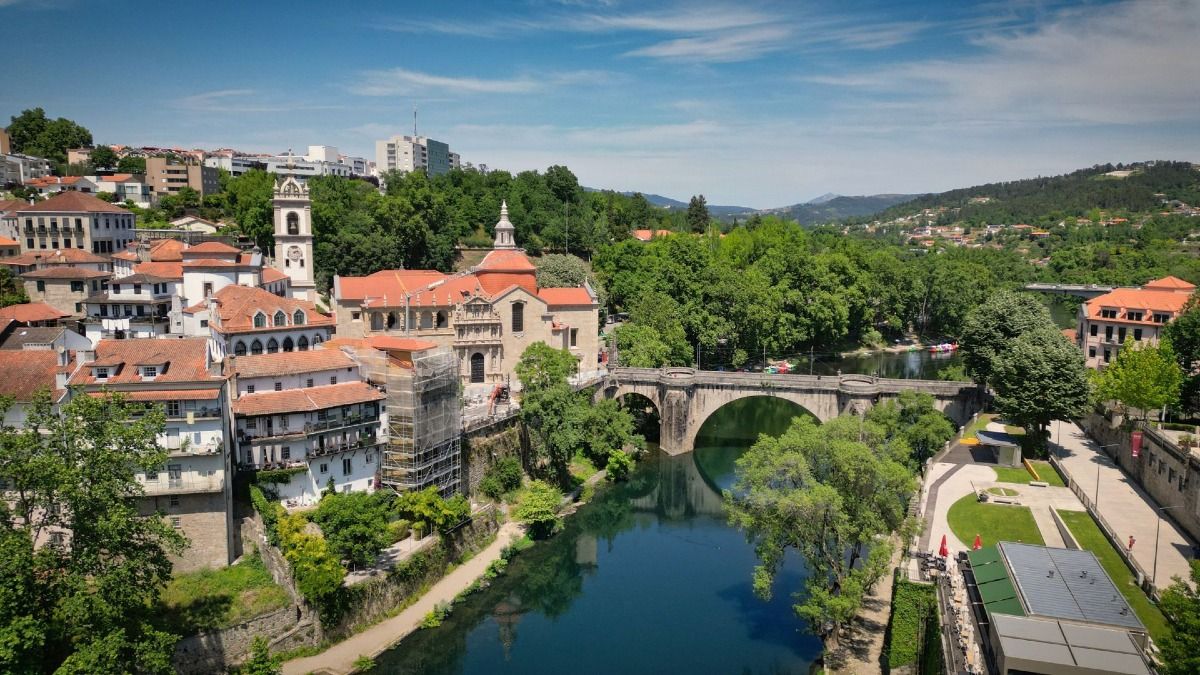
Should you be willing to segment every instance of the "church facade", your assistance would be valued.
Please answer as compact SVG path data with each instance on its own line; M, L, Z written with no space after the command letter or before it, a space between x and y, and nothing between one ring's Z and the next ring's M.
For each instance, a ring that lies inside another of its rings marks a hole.
M597 370L599 355L599 301L590 286L571 288L539 288L535 268L523 251L516 249L513 226L509 220L506 206L502 206L493 248L478 266L453 276L430 270L385 270L363 277L335 277L332 300L339 337L360 338L381 335L417 338L451 349L456 356L461 381L466 384L515 382L514 368L525 348L536 342L568 350L578 359L580 372Z

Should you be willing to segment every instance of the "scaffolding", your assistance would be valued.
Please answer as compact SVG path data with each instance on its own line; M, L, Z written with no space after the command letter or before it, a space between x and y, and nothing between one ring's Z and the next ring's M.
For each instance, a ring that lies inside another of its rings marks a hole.
M460 492L461 477L461 411L458 364L454 355L444 347L416 352L374 350L362 359L369 380L386 388L385 408L388 415L388 434L380 469L380 483L399 492L421 490L434 485L444 497Z

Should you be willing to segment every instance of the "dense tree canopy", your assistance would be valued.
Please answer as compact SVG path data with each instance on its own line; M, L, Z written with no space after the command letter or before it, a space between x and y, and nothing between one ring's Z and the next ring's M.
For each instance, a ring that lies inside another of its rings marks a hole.
M20 115L12 116L7 129L14 152L45 158L60 164L66 164L68 149L87 147L92 145L92 135L86 128L66 118L48 119L41 107L22 111Z
M1152 412L1177 405L1184 374L1177 362L1169 341L1165 340L1155 345L1147 343L1136 343L1129 337L1114 358L1098 376L1097 393L1099 400L1118 402L1129 413L1133 413L1145 418Z
M963 361L967 372L979 382L985 383L991 378L994 360L1005 350L1016 337L1036 328L1053 325L1047 308L1033 296L1002 290L991 295L968 315L964 323L961 336Z
M1200 588L1200 561L1192 560L1191 564L1190 581L1176 577L1174 582L1162 593L1160 608L1171 624L1172 631L1161 643L1163 675L1190 675L1200 671L1200 593L1195 589Z
M1045 441L1047 427L1052 420L1072 419L1084 413L1091 397L1092 389L1082 352L1051 325L1032 329L1015 338L1007 349L993 360L991 384L994 389L997 410L1008 420L1022 427L1040 443Z

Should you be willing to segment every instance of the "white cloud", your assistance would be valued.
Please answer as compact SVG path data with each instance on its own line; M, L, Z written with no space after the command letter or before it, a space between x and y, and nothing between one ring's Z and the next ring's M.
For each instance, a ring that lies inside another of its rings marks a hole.
M226 89L199 93L182 97L171 102L172 107L190 111L212 113L269 113L299 110L332 110L341 108L342 106L299 103L288 100L273 100L265 98L254 89Z
M746 29L725 31L693 37L675 39L625 52L627 56L642 56L676 61L712 63L717 62L730 62L748 60L785 47L791 35L791 30L781 26L763 26Z
M528 75L505 79L488 79L473 77L458 77L437 75L397 67L389 69L364 71L348 88L351 93L367 96L398 96L420 94L424 97L431 95L524 94L559 86L578 84L604 84L617 80L615 76L603 71L569 71L544 73L537 76Z

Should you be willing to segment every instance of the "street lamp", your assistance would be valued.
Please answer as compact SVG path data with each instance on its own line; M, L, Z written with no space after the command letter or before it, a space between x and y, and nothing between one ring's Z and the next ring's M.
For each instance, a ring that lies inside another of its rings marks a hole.
M1156 529L1155 546L1152 573L1151 584L1156 585L1157 564L1159 543L1159 535L1161 528L1161 524L1163 517L1160 513L1157 520ZM1179 508L1183 508L1181 504L1176 506L1156 507L1156 511L1162 511Z
M1098 460L1097 465L1096 481L1094 489L1094 493L1093 508L1098 512L1098 492L1100 481L1100 470L1102 465ZM1112 444L1098 446L1098 449L1102 450L1106 448L1121 446L1121 442Z

